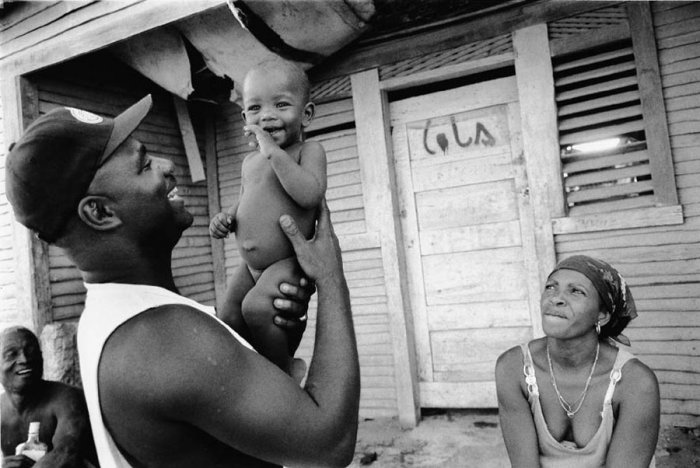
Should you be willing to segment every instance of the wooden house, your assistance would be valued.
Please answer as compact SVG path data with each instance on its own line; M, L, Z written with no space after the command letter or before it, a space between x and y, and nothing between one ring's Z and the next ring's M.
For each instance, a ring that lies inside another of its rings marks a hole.
M521 1L483 2L373 0L374 15L364 9L368 26L337 40L309 69L318 114L307 136L323 143L328 155L328 201L341 246L351 297L362 372L361 417L397 417L405 427L417 424L421 408L496 407L493 367L498 353L542 333L538 302L543 281L558 259L581 253L601 257L619 268L632 289L640 315L626 330L634 352L655 371L661 385L663 423L696 426L700 420L700 2ZM247 150L238 107L219 95L227 89L207 51L187 44L190 65L199 59L204 73L194 74L188 105L172 93L190 93L190 87L168 89L157 76L145 77L116 57L141 34L181 31L213 11L227 10L221 1L164 2L60 2L39 10L36 4L6 4L0 27L4 149L34 117L59 104L113 115L148 92L154 93L156 107L136 134L155 153L176 161L181 189L196 220L175 249L173 265L182 294L214 305L239 258L234 239L213 242L206 232L210 215L235 202L240 187L240 165ZM58 250L40 243L14 222L5 198L0 199L0 322L24 322L40 330L64 329L69 339L81 312L83 289L79 275ZM300 355L311 356L314 327L313 310ZM309 44L275 50L293 60Z

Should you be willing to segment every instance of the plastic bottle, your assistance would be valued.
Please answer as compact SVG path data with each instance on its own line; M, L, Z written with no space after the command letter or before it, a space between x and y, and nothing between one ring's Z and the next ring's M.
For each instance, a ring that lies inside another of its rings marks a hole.
M40 422L30 422L27 441L19 444L16 448L15 455L24 455L33 460L37 461L45 455L48 449L47 445L39 440L39 436Z

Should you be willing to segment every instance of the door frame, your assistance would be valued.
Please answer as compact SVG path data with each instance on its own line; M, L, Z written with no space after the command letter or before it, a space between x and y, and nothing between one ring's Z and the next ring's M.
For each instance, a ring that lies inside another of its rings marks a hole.
M558 145L551 62L546 24L538 24L513 33L514 53L509 52L464 63L456 64L381 81L378 67L352 74L351 81L363 190L368 228L380 234L385 272L392 345L396 367L395 384L399 422L403 428L415 427L420 419L419 386L411 309L406 298L408 292L405 259L401 253L400 226L390 133L388 93L511 66L515 66L521 121L521 132L534 214L536 246L541 285L555 264L555 255L551 220L559 214L557 207L552 207L549 194L558 190L547 183L551 173L560 169ZM546 112L551 108L553 114L538 122L540 112ZM541 325L534 324L536 336L541 336Z
M534 219L530 200L527 175L522 158L522 145L519 104L515 76L508 76L408 98L390 104L390 117L393 127L392 142L399 146L398 137L409 138L397 129L397 125L454 114L482 111L487 108L498 107L504 110L509 133L507 144L518 217L518 227L524 272L524 283L527 296L527 312L530 322L528 327L533 335L537 334L540 321L539 302L540 290L534 234ZM396 193L401 203L401 226L406 258L406 266L414 327L417 365L419 370L420 407L497 407L495 380L460 382L435 381L434 376L434 363L433 347L425 286L426 281L420 237L421 233L417 217L418 213L415 202L415 187L412 175L415 168L412 163L407 141L401 148L394 147L394 168L397 180ZM435 107L429 104L434 101L440 102ZM420 165L425 161L421 160L416 163Z

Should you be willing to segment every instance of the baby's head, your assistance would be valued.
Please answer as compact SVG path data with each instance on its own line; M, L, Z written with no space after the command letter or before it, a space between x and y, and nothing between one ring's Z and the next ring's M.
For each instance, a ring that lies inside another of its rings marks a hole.
M314 114L314 104L310 102L310 84L306 73L296 64L277 58L273 58L260 63L247 72L243 84L243 117L246 123L257 125L269 132L280 146L284 147L301 140L303 128L309 125Z

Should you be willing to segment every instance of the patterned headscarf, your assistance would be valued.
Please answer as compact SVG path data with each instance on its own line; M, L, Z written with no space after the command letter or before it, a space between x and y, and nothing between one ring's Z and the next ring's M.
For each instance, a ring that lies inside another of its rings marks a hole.
M576 255L560 261L550 275L559 270L564 269L576 271L587 277L595 287L602 301L603 306L610 312L611 317L608 323L601 327L600 337L609 337L629 347L631 341L621 333L629 322L637 316L636 307L630 291L624 279L614 267L604 261L583 255Z

